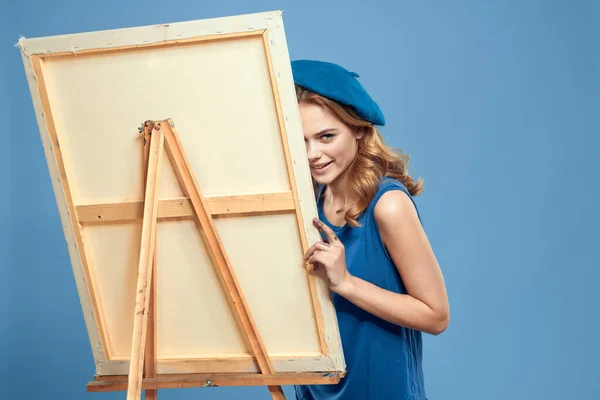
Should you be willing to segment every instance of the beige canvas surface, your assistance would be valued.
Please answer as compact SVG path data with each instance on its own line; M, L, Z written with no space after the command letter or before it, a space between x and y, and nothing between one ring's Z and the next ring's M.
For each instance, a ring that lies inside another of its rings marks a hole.
M276 372L343 371L345 367L335 314L324 279L308 272L301 257L305 248L320 238L311 222L316 210L293 86L281 12L274 12L109 31L21 40L20 45L81 302L98 374L126 374L128 369L142 222L138 211L144 197L142 142L137 129L144 120L172 118L175 124L200 189L212 207L214 222ZM164 157L159 196L164 216L157 224L157 372L253 372L257 370L249 348L189 210L181 212L187 200L176 179L168 157Z

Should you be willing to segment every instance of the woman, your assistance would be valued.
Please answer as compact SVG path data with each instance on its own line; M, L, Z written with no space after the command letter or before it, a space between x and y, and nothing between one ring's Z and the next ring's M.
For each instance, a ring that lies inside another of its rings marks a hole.
M296 397L301 400L426 399L422 366L422 332L438 335L447 328L449 319L448 299L441 271L420 222L420 217L412 197L422 192L422 181L415 182L407 173L408 156L395 154L385 146L375 126L386 124L382 112L358 81L358 75L332 63L300 59L291 63L309 162L316 190L319 220L314 221L325 241L312 244L304 258L317 268L324 268L334 299L347 367L347 375L336 385L296 386Z

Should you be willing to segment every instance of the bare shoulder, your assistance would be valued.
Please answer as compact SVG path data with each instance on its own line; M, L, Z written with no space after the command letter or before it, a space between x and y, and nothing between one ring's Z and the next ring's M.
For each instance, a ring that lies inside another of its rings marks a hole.
M418 217L416 209L410 197L403 190L390 190L382 195L375 206L374 211L375 218L380 228L383 228L394 225L401 221L405 223L411 221L418 223Z

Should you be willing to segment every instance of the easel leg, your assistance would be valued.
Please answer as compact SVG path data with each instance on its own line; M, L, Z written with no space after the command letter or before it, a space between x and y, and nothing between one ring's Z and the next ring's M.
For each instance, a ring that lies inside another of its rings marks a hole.
M286 399L281 386L269 386L268 388L270 393L273 400L284 400Z
M156 280L157 270L156 239L155 241L155 250L153 256L153 268L151 282L150 299L148 313L147 335L144 368L144 376L147 378L156 378L156 352L157 348L156 335ZM157 389L149 389L145 391L145 400L157 400Z
M209 248L212 253L212 258L216 263L216 270L225 284L230 300L234 305L238 319L255 356L260 370L264 374L272 374L274 371L265 347L245 299L234 271L227 256L203 196L196 181L192 170L186 157L173 122L169 119L161 122L161 127L165 136L166 148L170 156L177 177L183 190L190 198L195 215L201 226ZM268 386L269 392L274 400L286 400L281 386Z
M156 355L157 351L156 330L156 311L157 265L157 250L156 246L157 240L155 236L154 245L151 285L148 314L146 349L144 365L144 378L156 378ZM142 127L144 143L143 150L143 179L145 188L149 168L150 144L150 137L154 125L147 120ZM145 392L145 400L157 400L157 389L147 389Z
M142 383L147 327L148 311L150 299L152 270L155 250L156 228L158 209L158 193L164 146L164 137L162 131L155 128L152 132L145 194L141 244L140 251L134 320L128 382L127 400L140 400Z

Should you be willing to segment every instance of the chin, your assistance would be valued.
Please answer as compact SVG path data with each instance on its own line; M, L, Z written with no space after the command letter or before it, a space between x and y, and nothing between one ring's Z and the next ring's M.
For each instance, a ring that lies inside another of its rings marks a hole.
M329 174L324 176L318 175L317 176L313 175L313 177L314 181L321 185L326 185L330 184L335 180L336 176L332 174L330 176Z
M326 179L323 178L325 177L317 177L313 176L314 181L318 184L321 185L326 185L330 183L330 180Z

